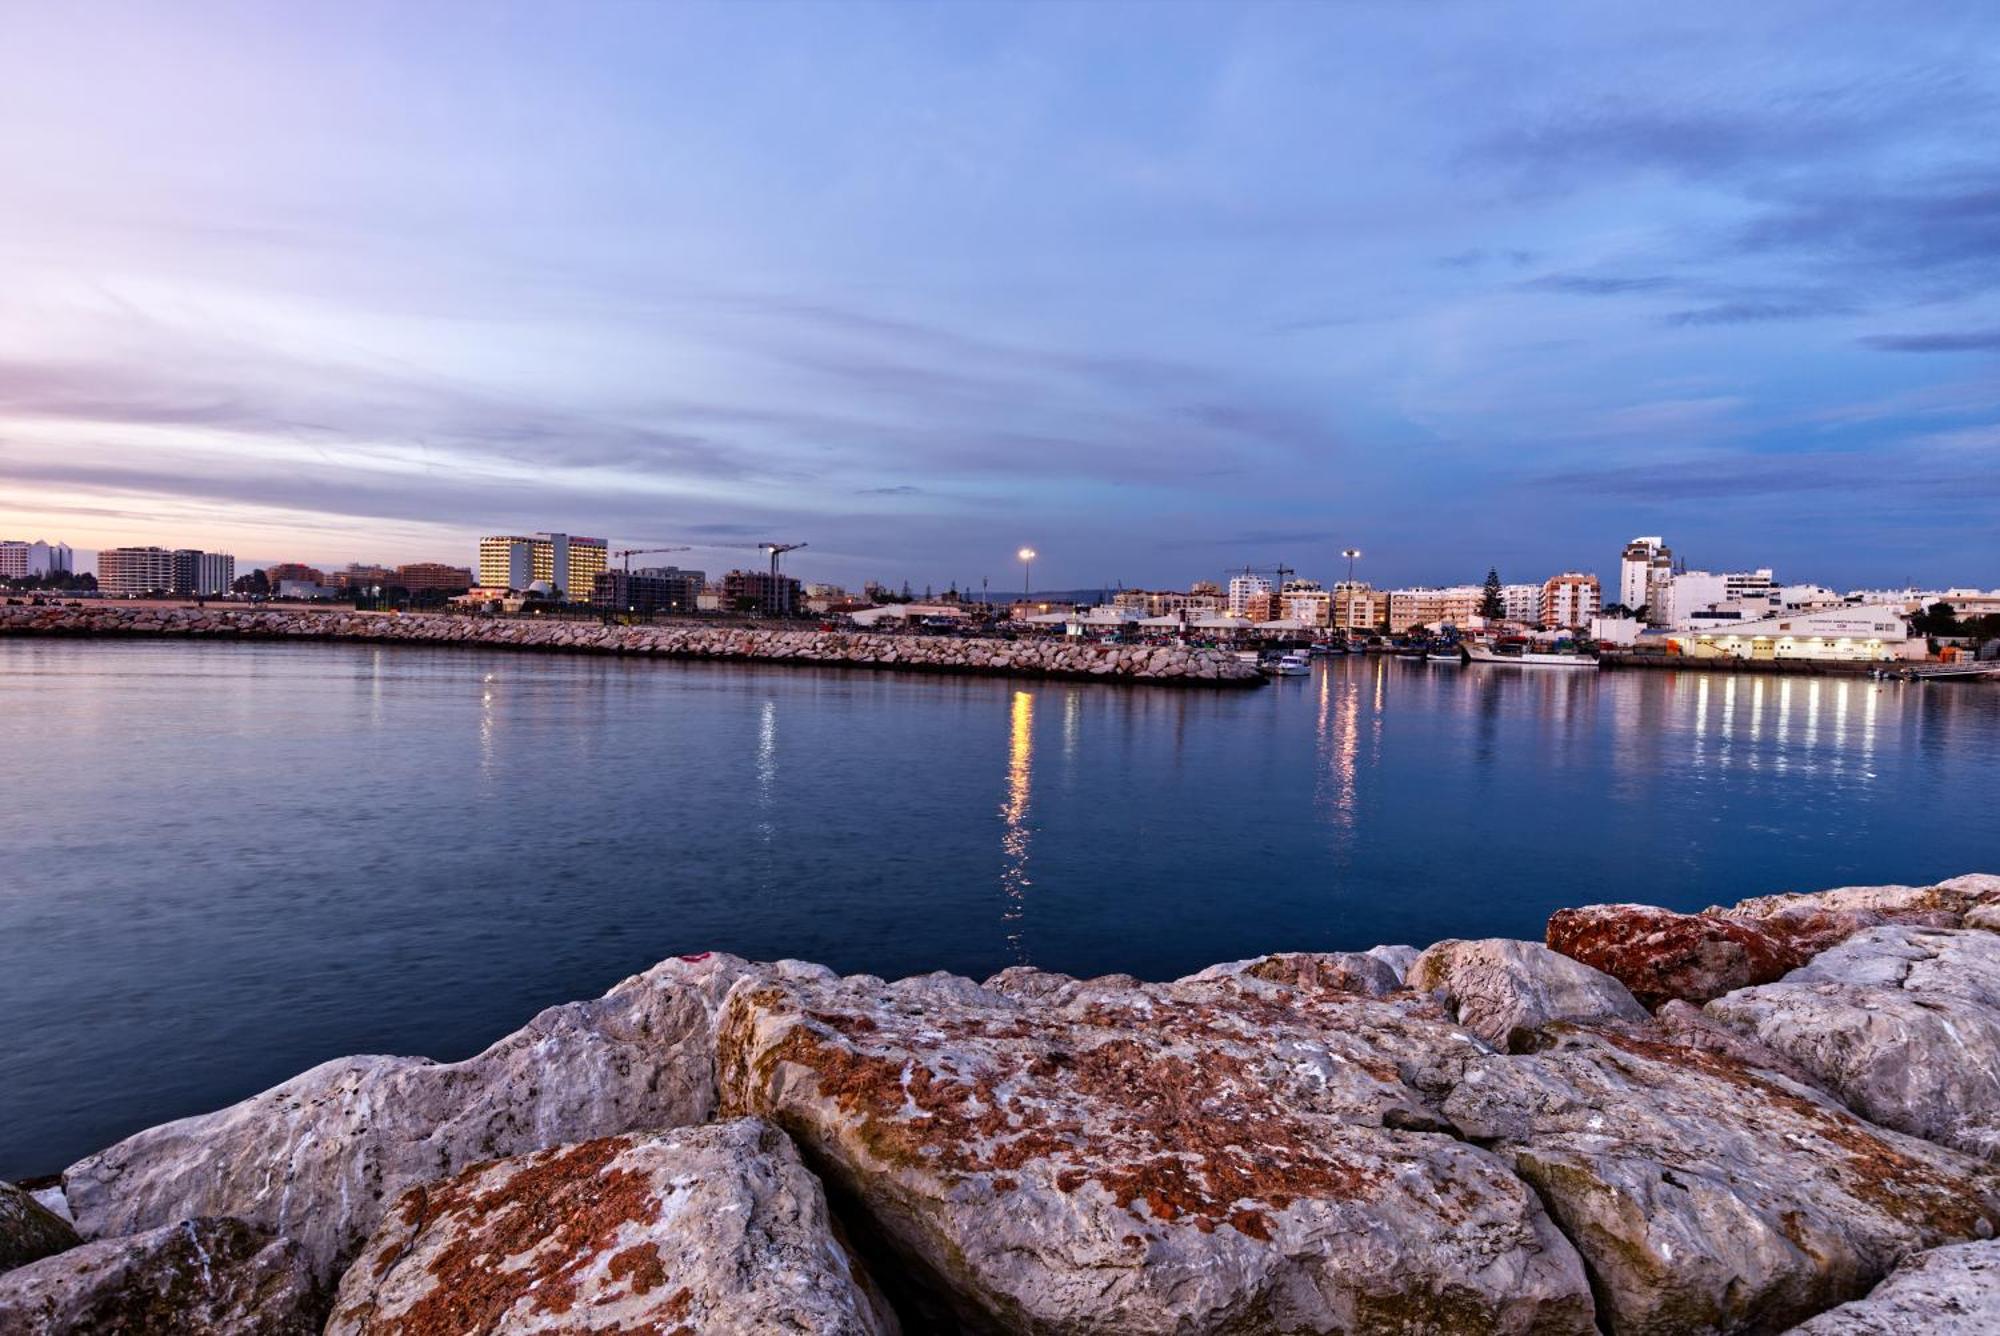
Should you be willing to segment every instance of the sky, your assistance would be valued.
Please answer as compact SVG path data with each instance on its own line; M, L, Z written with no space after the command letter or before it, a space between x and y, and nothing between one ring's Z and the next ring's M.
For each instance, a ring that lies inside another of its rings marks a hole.
M1760 567L1837 587L2000 582L2000 5L1710 3L934 4L50 4L0 3L0 537L211 547L253 562L471 561L479 534L548 529L693 550L670 559L716 571L757 562L758 541L808 542L786 565L805 580L1015 587L1030 543L1036 587L1171 586L1278 562L1331 581L1350 545L1377 584L1540 579L1564 567L1611 574L1626 538L1659 533L1696 569Z

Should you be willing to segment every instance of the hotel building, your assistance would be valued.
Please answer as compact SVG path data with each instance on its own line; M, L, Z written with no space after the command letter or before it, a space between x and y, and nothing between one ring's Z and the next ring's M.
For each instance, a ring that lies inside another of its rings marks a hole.
M207 552L194 549L180 549L173 552L173 571L170 589L174 594L198 597L218 596L230 592L235 579L235 559L232 554Z
M173 587L175 572L175 553L156 546L105 549L99 552L97 579L99 591L108 596L132 596L170 592Z
M478 574L480 587L525 591L539 580L563 598L584 602L593 597L596 576L608 569L608 545L604 539L545 532L528 535L505 535L482 537L479 547Z

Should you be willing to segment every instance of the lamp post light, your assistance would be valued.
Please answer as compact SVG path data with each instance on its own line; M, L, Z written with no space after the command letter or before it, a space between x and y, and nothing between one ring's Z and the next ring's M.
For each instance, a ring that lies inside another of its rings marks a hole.
M1032 564L1037 555L1036 551L1031 547L1025 546L1018 550L1017 557L1024 563L1024 602L1028 601L1031 596L1031 586Z
M1351 587L1353 581L1354 561L1363 555L1360 549L1356 548L1343 549L1342 554L1348 561L1347 582Z

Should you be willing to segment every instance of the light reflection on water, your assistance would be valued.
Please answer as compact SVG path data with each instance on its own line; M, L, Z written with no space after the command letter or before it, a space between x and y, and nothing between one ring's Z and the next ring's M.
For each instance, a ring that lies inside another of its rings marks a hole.
M466 1054L549 1004L591 995L668 954L714 948L892 976L939 968L979 977L1010 964L1163 977L1273 949L1345 949L1450 936L1538 936L1552 908L1594 900L1643 900L1688 909L1770 891L2000 870L2000 688L1690 674L1538 672L1349 658L1251 692L1215 692L364 647L0 643L0 746L12 784L0 823L0 1176L50 1170L136 1126L223 1103L343 1052Z

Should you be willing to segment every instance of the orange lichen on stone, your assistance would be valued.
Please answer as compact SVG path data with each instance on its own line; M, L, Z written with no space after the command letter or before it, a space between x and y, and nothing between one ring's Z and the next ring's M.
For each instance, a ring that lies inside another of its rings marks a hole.
M484 1189L479 1173L407 1194L399 1212L405 1224L418 1233L447 1216L455 1217L456 1234L426 1267L437 1283L394 1319L377 1318L371 1330L390 1336L435 1336L497 1329L510 1309L532 1295L531 1312L561 1315L576 1305L578 1276L613 1245L622 1226L653 1219L659 1203L644 1174L610 1167L629 1140L606 1138L536 1155L498 1184ZM625 1264L636 1285L663 1285L665 1276L654 1253L655 1276L633 1259Z
M1217 984L1221 1005L1153 999L1142 1010L1093 1004L1034 1025L1014 1016L915 1019L899 1028L893 1010L878 1019L807 1008L754 1061L767 1082L782 1063L810 1070L820 1094L854 1119L855 1138L879 1161L958 1179L987 1174L994 1192L1014 1191L1023 1169L1036 1164L1063 1193L1094 1183L1127 1209L1155 1220L1185 1222L1206 1232L1223 1223L1259 1240L1271 1238L1270 1212L1301 1198L1353 1198L1369 1194L1376 1172L1343 1162L1332 1142L1269 1089L1260 1062L1222 1050L1224 1044L1257 1044L1259 1034L1298 1028L1306 1018L1283 998ZM1400 1091L1393 1062L1345 1059Z
M1650 1010L1674 999L1701 1003L1736 988L1771 982L1804 962L1806 955L1757 926L1719 917L1680 914L1648 905L1602 905L1556 911L1547 924L1546 945L1555 951L1618 979Z

